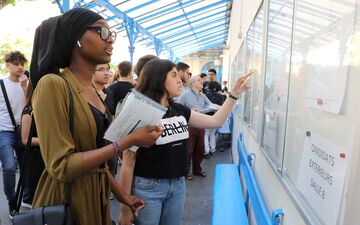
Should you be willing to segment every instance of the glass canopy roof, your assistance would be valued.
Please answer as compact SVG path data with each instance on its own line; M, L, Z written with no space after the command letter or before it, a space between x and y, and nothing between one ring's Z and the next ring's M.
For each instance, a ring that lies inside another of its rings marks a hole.
M154 49L158 55L165 51L169 54L169 58L174 58L215 47L225 46L229 25L232 0L84 0L76 1L72 7L67 0L56 0L63 12L73 7L78 7L87 8L99 13L107 20L111 28L117 32L121 36L128 36L131 47L136 43L140 43Z

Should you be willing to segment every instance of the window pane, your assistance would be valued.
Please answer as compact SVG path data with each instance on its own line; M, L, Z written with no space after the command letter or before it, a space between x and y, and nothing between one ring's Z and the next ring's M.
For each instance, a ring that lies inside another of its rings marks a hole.
M277 168L281 168L282 164L284 144L288 89L291 42L293 17L293 0L282 2L275 0L269 0L269 7L268 29L267 44L267 48L266 67L264 97L265 97L264 106L264 125L263 146Z
M261 84L261 78L263 50L263 45L264 11L262 5L255 19L248 32L247 37L247 47L246 51L247 65L247 71L252 71L253 75L250 80L251 88L245 95L245 114L244 119L250 128L256 138L258 133L260 120Z
M353 145L358 138L355 134L356 126L359 119L360 109L358 102L359 70L359 66L356 62L356 56L360 53L356 39L359 35L357 20L357 1L303 0L298 0L296 6L296 13L294 31L294 44L292 56L288 112L284 161L284 179L288 181L294 189L307 213L312 216L315 224L324 224L328 225L345 224L338 220L339 213L343 208L341 204L353 200L345 196L344 185L349 153L358 151Z

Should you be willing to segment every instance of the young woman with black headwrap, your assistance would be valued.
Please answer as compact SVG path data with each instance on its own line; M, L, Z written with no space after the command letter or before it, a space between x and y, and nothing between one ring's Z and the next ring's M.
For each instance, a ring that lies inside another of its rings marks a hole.
M108 112L91 84L91 79L97 64L109 63L111 56L116 34L110 30L106 21L99 15L89 10L78 8L67 11L62 16L53 17L43 22L36 30L31 66L31 82L36 87L33 97L33 108L42 156L45 164L45 168L38 185L32 207L60 204L66 202L66 195L71 190L70 202L76 224L81 225L110 225L109 200L110 190L122 201L135 211L144 206L144 202L136 197L123 194L106 166L106 161L118 154L121 150L129 148L133 145L144 146L151 146L162 133L162 128L155 126L139 129L121 140L108 144L102 139L104 133L111 120ZM73 98L73 132L71 132L69 110L70 106L69 93L64 77L69 84Z

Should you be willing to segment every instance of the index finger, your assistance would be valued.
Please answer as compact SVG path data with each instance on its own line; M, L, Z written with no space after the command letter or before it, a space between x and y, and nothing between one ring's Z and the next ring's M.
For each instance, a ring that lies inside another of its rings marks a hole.
M252 75L254 73L252 71L250 72L243 77L246 79Z

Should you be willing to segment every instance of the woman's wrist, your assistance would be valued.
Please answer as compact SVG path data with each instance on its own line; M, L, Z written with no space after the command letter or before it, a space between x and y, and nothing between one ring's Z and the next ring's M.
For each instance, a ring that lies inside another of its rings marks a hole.
M121 154L121 150L122 151L117 142L112 142L112 145L114 149L115 157L117 159L119 159Z
M232 93L233 92L228 92L228 98L233 100L236 101L237 101L240 96L238 96Z
M132 133L117 141L118 145L122 147L122 149L127 149L131 147L132 146L136 145L136 140L135 142L134 134Z

